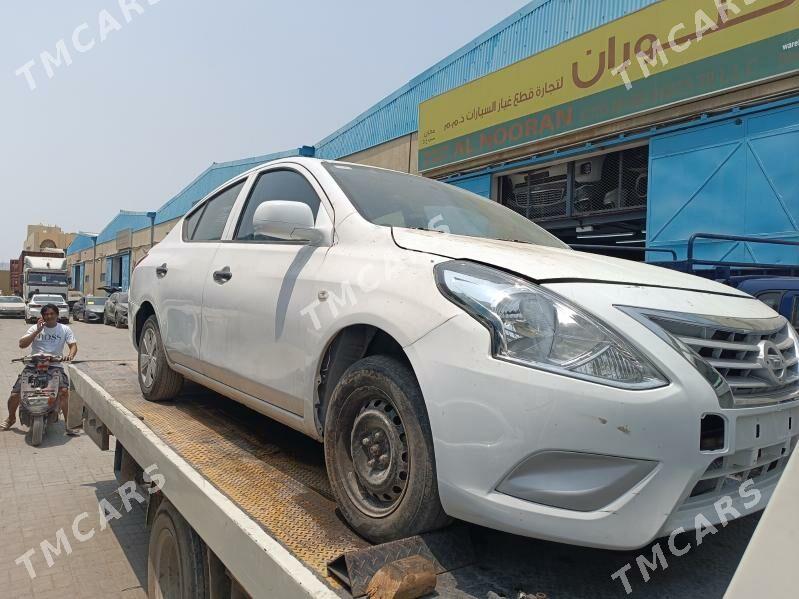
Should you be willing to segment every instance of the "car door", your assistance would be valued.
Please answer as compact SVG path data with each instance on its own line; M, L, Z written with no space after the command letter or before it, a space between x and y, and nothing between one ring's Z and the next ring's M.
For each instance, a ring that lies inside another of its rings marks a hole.
M181 239L156 252L157 257L155 270L160 322L165 348L171 361L201 373L205 371L200 358L200 343L202 335L201 312L206 273L217 250L232 209L246 182L246 177L232 183L200 204L187 215L182 224Z
M323 261L327 247L312 246L306 243L259 237L253 234L252 219L257 207L266 201L283 200L303 202L310 206L318 225L332 232L332 211L319 185L304 169L283 165L258 174L246 199L240 207L237 223L228 240L222 242L206 275L203 314L203 334L201 355L209 376L240 391L296 414L303 414L302 373L309 357L302 348L299 322L301 310L315 301L315 287L310 282Z

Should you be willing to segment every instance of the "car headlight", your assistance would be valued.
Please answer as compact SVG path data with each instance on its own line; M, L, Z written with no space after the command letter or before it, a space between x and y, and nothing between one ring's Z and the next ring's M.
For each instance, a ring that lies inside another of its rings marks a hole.
M482 323L491 333L493 357L522 365L613 386L630 389L647 389L668 385L666 378L633 347L596 318L569 303L553 292L502 271L466 261L450 261L435 266L436 283L444 296Z

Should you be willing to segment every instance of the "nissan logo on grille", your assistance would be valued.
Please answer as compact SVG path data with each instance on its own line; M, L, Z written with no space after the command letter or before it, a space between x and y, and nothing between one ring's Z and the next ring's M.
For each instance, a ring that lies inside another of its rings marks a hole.
M760 342L760 362L763 366L769 379L773 384L778 385L782 383L786 374L786 361L780 349L771 341L765 340Z

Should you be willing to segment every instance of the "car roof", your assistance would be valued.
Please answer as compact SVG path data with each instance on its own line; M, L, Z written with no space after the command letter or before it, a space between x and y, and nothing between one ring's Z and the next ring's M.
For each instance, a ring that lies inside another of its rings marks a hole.
M776 291L788 291L799 290L799 277L759 277L755 278L749 278L738 281L737 288L748 293L773 290Z

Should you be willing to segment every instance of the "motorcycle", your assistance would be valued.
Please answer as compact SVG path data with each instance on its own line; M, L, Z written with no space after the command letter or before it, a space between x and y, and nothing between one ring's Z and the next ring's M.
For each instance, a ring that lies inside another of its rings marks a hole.
M27 436L31 445L38 446L42 442L47 424L58 423L60 403L58 399L59 383L59 377L52 374L49 369L51 364L62 362L62 357L45 354L37 354L13 360L13 362L21 362L28 366L33 365L36 371L25 374L22 378L20 392L21 399L19 414L21 424L29 428Z

